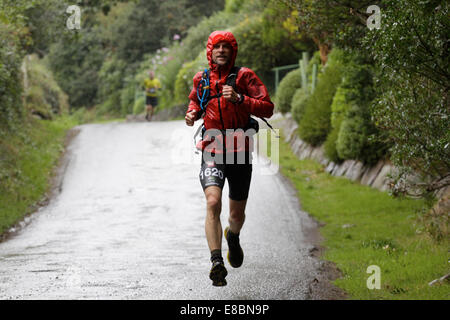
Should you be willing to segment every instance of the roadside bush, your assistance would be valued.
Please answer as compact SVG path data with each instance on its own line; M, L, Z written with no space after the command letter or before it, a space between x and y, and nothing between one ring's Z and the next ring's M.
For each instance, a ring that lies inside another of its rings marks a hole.
M71 118L75 120L78 124L91 123L95 121L96 119L96 112L95 108L87 109L84 107L76 109L71 115Z
M347 100L347 95L350 91L350 89L347 89L340 86L337 90L334 97L333 96L333 101L331 107L331 123L332 127L339 127L342 121L345 117L347 112L351 109L351 103Z
M72 118L79 124L81 124L85 122L85 116L86 110L83 106L82 108L76 109L71 115Z
M341 124L338 138L336 142L336 149L338 154L341 159L354 159L359 160L367 164L372 165L376 163L380 158L386 154L387 148L385 144L379 139L379 134L371 121L370 117L369 110L365 109L360 106L354 105L347 113Z
M360 159L362 149L366 143L367 139L367 133L366 124L363 118L358 113L357 107L355 107L349 112L353 114L352 115L343 120L339 131L339 135L336 141L336 149L338 154L341 159Z
M316 64L318 69L317 72L319 75L322 71L323 67L321 63L320 54L320 52L319 51L315 51L313 55L309 61L307 70L309 77L309 83L311 83L312 77L312 73L313 65Z
M340 157L336 147L337 140L339 136L341 125L340 127L340 123L338 126L332 128L331 132L329 133L325 142L324 143L324 151L327 158L336 163L340 163L343 159Z
M118 100L120 100L120 91L123 87L125 74L126 62L115 57L111 57L104 62L99 72L98 77L98 98L100 102L105 101L109 99L113 96L119 97ZM120 107L120 103L117 106L118 109Z
M276 95L274 100L276 109L284 114L291 111L291 103L294 95L297 89L301 88L301 74L300 69L295 69L287 74L280 82L277 90Z
M304 114L299 124L299 136L305 141L314 146L320 145L321 143L325 141L328 134L331 130L331 105L336 91L342 80L343 64L343 52L338 49L334 49L329 56L328 62L323 70L323 74L319 76L317 85L315 90L308 101Z
M140 95L135 101L133 107L133 113L134 115L138 115L144 113L145 111L145 97L144 95Z
M321 72L320 53L316 52L313 56L311 60L309 60L307 68L307 75L308 79L307 84L307 88L303 88L301 87L296 90L292 98L291 107L291 111L294 119L299 123L305 112L307 103L308 103L311 94L312 88L312 81L313 65L316 64L317 66L317 72L316 77L318 77L320 70Z
M51 119L54 114L64 114L68 113L68 97L62 90L54 79L52 74L42 61L36 55L33 55L25 57L24 64L26 67L28 87L25 91L25 95L26 109L30 112L38 115L46 119Z
M333 100L331 121L333 128L342 123L336 143L337 153L341 159L356 159L364 162L368 164L373 164L386 153L387 148L382 141L380 132L375 128L370 112L370 106L375 96L375 91L373 81L373 67L363 56L356 54L346 56L345 70L342 83Z
M51 107L46 100L42 87L34 86L26 90L26 96L25 105L30 114L37 116L42 119L51 120L53 116Z
M95 112L96 116L100 117L107 116L114 116L112 117L120 116L120 95L116 94L115 94L102 103L98 105L95 106Z
M292 115L296 122L299 123L303 116L305 112L306 106L310 97L310 96L306 91L304 88L298 88L295 92L295 93L292 99L291 108Z
M192 88L193 82L193 78L196 73L203 70L208 67L205 50L203 50L195 60L184 64L178 73L176 78L174 94L175 98L174 102L177 104L187 104L189 101L188 96Z
M175 84L177 75L183 64L184 57L176 54L178 53L172 49L170 55L168 56L170 60L164 65L158 66L156 70L156 74L157 78L161 80L162 89L160 92L159 97L161 101L159 103L161 108L169 108L175 105L174 99L175 95L174 93L175 89Z
M341 124L351 106L349 102L346 97L346 93L350 90L344 88L340 86L335 93L331 107L331 124L332 130L328 135L326 140L324 146L325 153L328 158L334 162L339 162L343 160L339 155L336 148L336 143L339 135Z
M20 48L19 38L15 37L11 27L0 23L0 125L3 126L9 127L21 116L21 112L22 100L21 102L22 85L20 75L20 67L22 59L22 52Z
M121 115L121 91L124 85L125 71L127 65L126 62L115 57L111 57L104 62L98 74L98 89L97 98L101 103L98 107L97 114L101 116L111 113L116 116Z
M125 86L121 91L120 102L121 110L121 114L124 116L128 115L133 113L133 108L135 100L136 86L136 85L133 78L127 77L125 80L126 85Z
M187 102L187 97L189 94L192 87L188 85L190 81L192 84L193 72L195 75L195 65L196 65L195 61L190 61L192 62L185 63L179 71L176 78L175 85L174 95L175 99L174 98L174 103L180 103Z

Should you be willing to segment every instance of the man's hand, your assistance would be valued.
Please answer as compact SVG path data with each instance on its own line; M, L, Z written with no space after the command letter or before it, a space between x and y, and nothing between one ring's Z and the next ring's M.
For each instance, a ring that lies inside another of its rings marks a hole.
M222 94L224 98L232 102L232 103L236 103L239 101L239 97L237 93L234 90L232 86L224 85L222 90Z
M191 110L190 112L186 114L185 119L187 125L189 126L193 126L194 124L197 113L197 111L195 110Z

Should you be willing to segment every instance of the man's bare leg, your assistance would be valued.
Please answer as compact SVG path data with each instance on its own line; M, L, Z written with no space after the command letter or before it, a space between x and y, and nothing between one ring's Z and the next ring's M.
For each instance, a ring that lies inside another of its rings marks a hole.
M228 273L224 265L221 252L222 228L220 220L222 191L221 188L214 186L210 186L205 189L205 195L207 202L207 214L205 224L205 229L208 245L211 252L211 258L212 266L209 277L213 282L213 286L224 286L228 283L225 278Z
M152 119L154 111L154 108L151 104L150 109L150 122Z
M230 199L230 213L228 221L229 223L230 231L235 234L239 234L240 231L245 221L245 211L247 200L238 201Z
M146 120L151 121L152 119L153 113L153 109L152 105L147 105L146 108Z
M208 244L210 251L221 249L222 235L222 228L220 220L221 207L222 189L216 186L210 186L205 189L205 195L207 203L207 213L205 223L205 231Z
M237 268L241 266L243 262L244 256L243 250L240 245L239 236L240 231L244 223L245 219L245 209L247 200L238 201L230 199L230 215L228 221L230 226L225 229L225 235L228 245L228 253L227 257L229 262L232 267Z

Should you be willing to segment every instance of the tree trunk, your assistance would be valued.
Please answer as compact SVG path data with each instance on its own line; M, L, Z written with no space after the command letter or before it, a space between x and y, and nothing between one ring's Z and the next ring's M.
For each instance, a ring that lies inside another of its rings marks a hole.
M329 45L324 43L323 43L319 45L320 56L322 64L323 65L325 65L328 59L328 55L331 50Z
M331 50L331 46L329 44L322 42L317 38L312 39L319 49L320 55L320 57L322 65L325 65L328 59L328 55Z

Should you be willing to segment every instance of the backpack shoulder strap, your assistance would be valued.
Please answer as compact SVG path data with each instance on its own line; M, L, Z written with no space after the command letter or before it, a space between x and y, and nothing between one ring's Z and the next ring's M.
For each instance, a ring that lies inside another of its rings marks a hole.
M226 85L232 86L235 91L236 89L236 82L237 76L241 68L242 67L237 66L233 66L230 71L228 76L226 80Z

